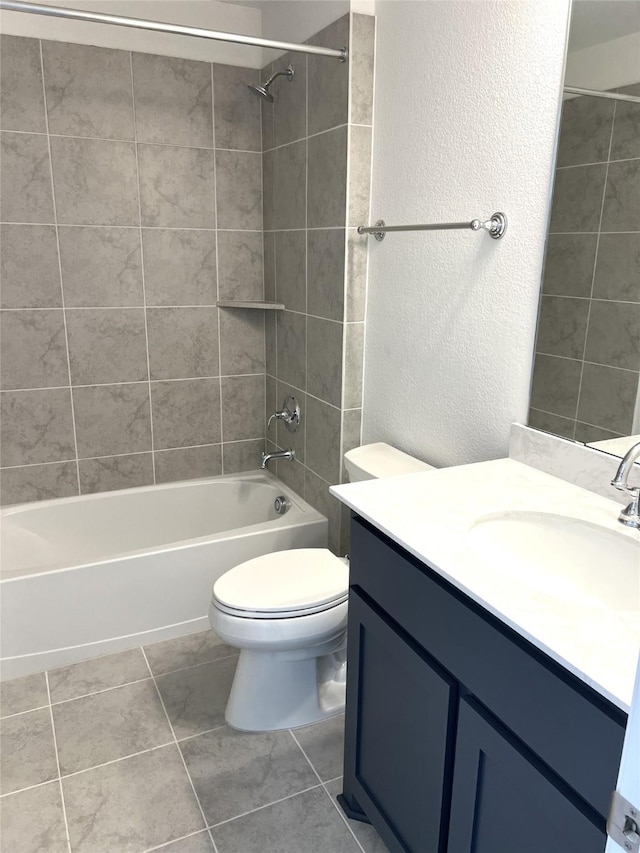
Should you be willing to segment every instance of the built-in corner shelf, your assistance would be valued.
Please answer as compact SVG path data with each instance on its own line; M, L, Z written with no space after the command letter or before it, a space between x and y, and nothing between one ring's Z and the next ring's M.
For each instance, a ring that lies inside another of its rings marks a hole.
M216 302L217 307L228 308L256 309L269 310L284 310L285 306L281 303L266 301L246 301L225 300Z

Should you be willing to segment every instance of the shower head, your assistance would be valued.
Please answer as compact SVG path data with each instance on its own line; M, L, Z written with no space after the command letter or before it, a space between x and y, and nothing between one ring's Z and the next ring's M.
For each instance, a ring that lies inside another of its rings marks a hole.
M277 71L268 79L266 83L262 85L258 83L251 82L247 84L249 89L265 100L271 103L274 101L274 97L269 90L269 88L275 79L280 76L286 76L290 83L293 79L294 75L294 67L290 64L286 70Z

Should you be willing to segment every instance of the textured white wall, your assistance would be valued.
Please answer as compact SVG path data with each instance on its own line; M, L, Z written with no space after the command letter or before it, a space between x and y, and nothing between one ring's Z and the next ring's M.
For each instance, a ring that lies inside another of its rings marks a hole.
M384 440L439 466L479 461L507 455L511 421L526 419L538 299L551 186L569 4L568 0L484 0L480 2L379 0L374 138L372 221L383 217L389 224L465 220L503 210L509 217L509 231L501 242L469 231L389 234L383 243L370 242L363 441Z

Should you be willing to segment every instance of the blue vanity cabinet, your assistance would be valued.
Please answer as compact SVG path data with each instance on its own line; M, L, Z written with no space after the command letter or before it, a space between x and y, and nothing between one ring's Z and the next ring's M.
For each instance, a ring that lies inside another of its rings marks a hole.
M373 823L392 853L603 853L608 804L616 782L627 716L429 568L361 519L352 522L344 783L341 803L347 815Z

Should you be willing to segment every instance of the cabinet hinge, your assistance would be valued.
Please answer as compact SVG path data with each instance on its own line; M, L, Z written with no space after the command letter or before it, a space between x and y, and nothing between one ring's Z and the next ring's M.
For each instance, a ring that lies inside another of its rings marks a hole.
M627 853L640 853L640 809L629 802L616 790L612 796L607 825L607 834Z

